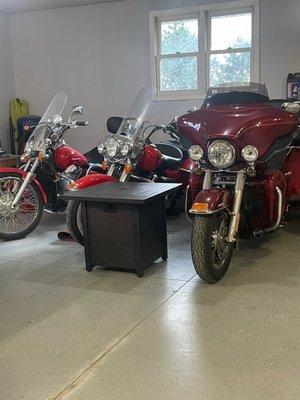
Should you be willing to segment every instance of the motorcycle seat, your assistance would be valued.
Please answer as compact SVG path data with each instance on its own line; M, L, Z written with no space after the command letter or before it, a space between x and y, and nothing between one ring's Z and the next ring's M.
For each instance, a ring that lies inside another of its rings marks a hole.
M181 163L182 163L183 157L181 158L177 158L169 156L163 154L163 161L161 165L161 168L164 169L170 169L175 170L180 167Z
M94 147L93 149L83 155L87 158L88 164L100 164L103 160L103 156L99 154L97 147Z
M167 142L169 143L162 143L156 144L157 149L162 153L163 157L163 162L161 166L161 169L178 169L181 164L184 158L185 158L182 149L177 145L172 142Z

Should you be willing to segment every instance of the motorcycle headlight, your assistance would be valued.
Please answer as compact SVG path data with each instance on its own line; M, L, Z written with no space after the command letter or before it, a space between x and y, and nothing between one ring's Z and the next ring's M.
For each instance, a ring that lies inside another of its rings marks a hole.
M214 142L209 146L208 151L208 158L211 164L216 167L219 168L226 168L230 166L234 161L235 155L235 151L232 145L226 141L222 140L218 140Z
M129 143L122 143L120 146L120 151L121 155L125 157L130 153L131 149L131 147Z
M103 155L101 154L104 154L106 152L106 148L104 143L100 143L100 145L99 143L97 147L99 154Z
M202 148L198 145L194 145L189 148L189 157L194 161L199 161L203 156L203 152Z
M251 145L247 145L242 149L241 154L244 160L248 162L254 162L257 160L258 156L258 151L256 147Z
M110 138L106 140L105 144L107 155L112 158L116 156L118 152L119 148L119 145L116 139L112 138Z

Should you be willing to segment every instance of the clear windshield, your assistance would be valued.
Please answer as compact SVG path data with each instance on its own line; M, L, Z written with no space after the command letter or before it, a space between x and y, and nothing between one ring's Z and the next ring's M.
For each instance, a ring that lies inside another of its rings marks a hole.
M60 117L62 113L65 106L67 100L67 96L65 92L61 91L56 94L43 115L39 123L34 130L28 140L26 147L30 146L31 149L37 151L45 151L46 147L46 140L50 132L47 124L53 123L57 117Z
M117 134L122 136L126 135L128 138L132 139L138 135L147 135L147 128L154 123L153 122L154 114L153 100L155 95L155 89L152 87L143 87L139 92L135 99L127 117L123 119L123 120L118 130Z
M204 105L215 103L216 104L229 104L244 103L257 102L269 100L268 92L265 84L251 82L249 83L235 83L225 84L221 86L215 86L208 89L206 98L204 102Z

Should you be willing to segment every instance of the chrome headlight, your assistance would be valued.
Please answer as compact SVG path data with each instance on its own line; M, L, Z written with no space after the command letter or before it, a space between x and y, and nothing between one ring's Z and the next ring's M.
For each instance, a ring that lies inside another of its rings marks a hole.
M189 148L189 157L194 161L199 161L203 156L203 152L202 148L198 145L194 145Z
M131 147L129 143L122 143L120 146L120 152L123 157L125 157L130 153L131 149Z
M256 147L251 145L247 145L242 149L241 154L244 160L248 162L254 162L257 160L258 156L258 151Z
M101 155L105 153L106 152L106 148L104 143L99 143L97 147L99 154L101 154Z
M222 140L216 140L209 146L208 151L208 158L211 164L216 167L219 168L226 168L230 166L234 161L235 157L235 151L232 145L226 141Z
M111 137L106 140L105 144L107 155L112 158L114 158L117 154L119 149L119 145L117 140L116 139Z

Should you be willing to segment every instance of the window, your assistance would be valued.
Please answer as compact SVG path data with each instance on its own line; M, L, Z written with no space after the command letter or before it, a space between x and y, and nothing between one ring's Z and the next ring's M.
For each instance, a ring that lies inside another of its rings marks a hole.
M211 5L196 8L164 11L150 13L150 34L152 84L157 87L160 99L203 98L209 86L238 82L259 81L258 68L258 0L242 0L231 3Z

